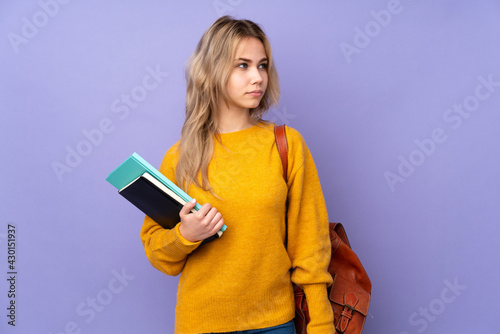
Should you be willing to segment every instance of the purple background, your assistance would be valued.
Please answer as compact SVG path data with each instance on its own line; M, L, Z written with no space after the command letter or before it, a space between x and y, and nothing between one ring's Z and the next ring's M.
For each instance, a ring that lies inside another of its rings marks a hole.
M352 245L369 273L373 284L372 301L364 332L380 334L447 333L498 333L499 232L500 74L500 4L494 0L458 1L282 1L221 0L217 1L67 1L43 0L0 3L0 139L2 144L0 242L0 333L172 333L177 277L168 277L149 266L139 236L143 215L119 196L105 180L108 173L135 150L157 167L166 149L178 139L183 119L185 90L184 66L203 32L220 15L229 14L261 23L271 41L281 81L282 95L279 107L270 111L266 118L295 127L303 134L317 164L331 220L344 222ZM16 327L7 325L7 224L17 226ZM79 150L83 156L68 161L68 150ZM58 177L53 164L65 165L66 170ZM466 106L462 117L451 109ZM130 107L120 100L127 95L131 96ZM157 82L147 73L158 70ZM493 81L488 90L481 80ZM387 173L391 173L394 183L387 182Z

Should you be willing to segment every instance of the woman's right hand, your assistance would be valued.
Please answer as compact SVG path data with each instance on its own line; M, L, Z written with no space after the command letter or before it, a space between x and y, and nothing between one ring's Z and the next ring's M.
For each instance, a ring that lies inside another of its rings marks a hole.
M187 240L191 242L197 242L205 239L213 235L223 227L224 223L221 213L217 211L217 209L213 207L208 203L202 205L201 209L196 212L190 212L196 206L196 200L194 199L184 205L179 214L181 221L179 228L180 234Z

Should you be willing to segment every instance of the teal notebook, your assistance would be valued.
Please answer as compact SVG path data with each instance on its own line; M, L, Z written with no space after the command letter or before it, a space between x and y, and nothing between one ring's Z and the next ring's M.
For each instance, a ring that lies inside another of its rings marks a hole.
M183 191L176 185L145 160L138 154L134 152L134 153L121 164L113 171L109 175L106 180L119 190L120 190L128 184L133 181L144 173L147 172L153 176L171 190L187 202L193 199ZM198 210L202 207L198 202L195 209Z
M106 180L116 188L120 190L138 178L146 172L150 174L164 185L171 190L181 198L187 202L191 201L192 198L145 160L138 154L134 152L134 153L115 169L109 175ZM201 206L198 202L195 207L195 210L199 210ZM221 231L226 231L226 226L224 225Z

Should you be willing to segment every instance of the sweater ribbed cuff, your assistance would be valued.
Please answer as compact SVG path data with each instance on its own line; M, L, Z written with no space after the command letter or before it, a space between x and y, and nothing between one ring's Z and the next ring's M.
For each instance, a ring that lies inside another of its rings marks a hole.
M169 246L168 249L170 253L175 256L180 256L189 254L195 250L201 243L201 241L195 242L191 242L184 238L179 231L180 223L178 223L174 228L174 237L175 235L173 242L176 246L177 247L173 248Z
M309 284L303 286L303 288L306 298L309 310L310 322L307 326L307 334L334 334L335 332L333 311L327 295L327 284Z

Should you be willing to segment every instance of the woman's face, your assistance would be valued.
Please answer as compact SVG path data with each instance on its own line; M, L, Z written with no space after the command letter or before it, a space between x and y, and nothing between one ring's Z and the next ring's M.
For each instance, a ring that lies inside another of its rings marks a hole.
M239 109L247 111L251 108L257 108L266 90L268 82L268 78L267 69L268 61L263 44L258 38L246 38L241 40L236 49L232 72L229 77L227 85L227 94L230 100L229 105L229 109Z

